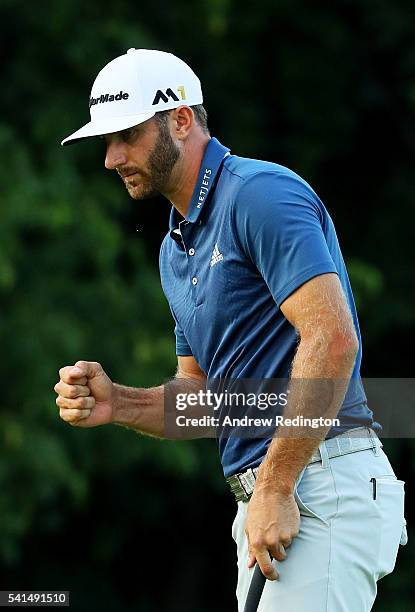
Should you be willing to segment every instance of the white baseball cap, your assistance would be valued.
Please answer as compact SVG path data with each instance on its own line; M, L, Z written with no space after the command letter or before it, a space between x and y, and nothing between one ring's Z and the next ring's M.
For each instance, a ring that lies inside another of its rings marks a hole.
M91 121L61 142L62 145L71 144L83 138L117 132L132 127L149 119L157 112L172 109L183 105L190 106L203 103L203 98L199 79L185 62L170 53L154 50L132 48L110 62L100 71L93 84L89 101Z

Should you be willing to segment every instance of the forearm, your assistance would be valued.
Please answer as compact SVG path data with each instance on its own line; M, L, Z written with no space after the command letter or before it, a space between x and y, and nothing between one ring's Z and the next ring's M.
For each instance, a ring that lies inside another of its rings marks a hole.
M297 416L331 419L337 415L345 396L356 357L356 344L354 340L348 344L328 343L315 336L307 340L301 340L292 367L289 398L283 418L291 419ZM322 425L314 429L307 427L301 428L285 425L281 425L271 443L258 475L257 486L288 493L292 492L296 479L316 448L324 438L330 426Z
M148 389L123 386L118 384L114 384L113 415L113 423L122 426L133 429L140 433L161 438L164 438L164 385Z
M188 430L181 432L168 421L170 415L175 415L174 406L175 397L179 393L190 393L200 389L205 384L204 380L185 377L178 373L177 377L163 385L151 388L140 388L130 387L114 384L113 407L113 423L132 429L142 434L167 439L190 439Z

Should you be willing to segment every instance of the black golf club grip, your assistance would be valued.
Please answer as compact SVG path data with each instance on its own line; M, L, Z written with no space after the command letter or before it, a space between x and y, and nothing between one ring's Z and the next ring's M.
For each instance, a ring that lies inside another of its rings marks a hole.
M258 564L256 564L250 585L244 609L244 612L256 612L259 604L265 583L266 579L261 570Z

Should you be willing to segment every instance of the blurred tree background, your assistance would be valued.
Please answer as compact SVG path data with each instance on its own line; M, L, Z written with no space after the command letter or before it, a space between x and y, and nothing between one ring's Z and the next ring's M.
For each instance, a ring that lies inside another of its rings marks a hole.
M202 0L194 4L183 0L146 5L126 0L79 3L68 0L22 5L13 0L0 0L3 53L0 130L1 164L0 334L2 390L0 408L0 589L70 589L72 609L116 611L196 610L202 612L235 610L235 550L229 533L235 506L222 478L214 440L172 444L142 437L115 426L80 431L58 420L53 389L61 366L83 359L100 361L114 381L133 386L152 386L175 373L173 325L158 279L157 250L167 228L169 205L163 198L143 203L131 201L116 175L103 171L104 145L94 141L61 150L59 140L88 121L88 91L99 69L130 47L156 48L173 52L189 63L201 78L212 133L237 154L274 161L293 168L313 185L334 218L358 303L364 344L363 376L413 377L412 343L415 327L413 255L414 233L415 24L414 3L404 0L334 0L330 3L301 0ZM400 551L398 570L380 582L376 610L394 612L410 609L413 596L414 547L411 543ZM409 483L414 477L415 444L409 440L383 442L401 478ZM407 485L407 519L413 518L413 494Z

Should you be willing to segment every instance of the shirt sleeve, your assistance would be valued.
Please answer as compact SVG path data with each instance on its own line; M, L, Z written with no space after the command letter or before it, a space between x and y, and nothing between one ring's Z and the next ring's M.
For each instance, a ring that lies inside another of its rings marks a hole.
M188 344L184 334L177 322L175 327L176 345L176 356L192 356L193 353Z
M293 173L285 174L272 171L264 171L247 178L241 186L234 204L233 219L237 238L244 252L262 275L279 307L290 294L313 277L326 273L338 273L330 253L323 229L323 206L315 193L307 183Z
M176 339L176 356L192 356L193 354L191 349L188 343L184 333L178 321L172 308L170 307L171 312L173 317L175 321L175 326L174 331Z
M160 249L159 262L160 275L162 287L170 308L171 313L175 322L175 327L174 331L176 339L176 356L192 356L192 352L187 341L184 333L180 325L168 298L168 292L167 292L164 280L166 267L170 267L166 257L165 249L166 243L166 239L171 240L168 234L163 241Z

